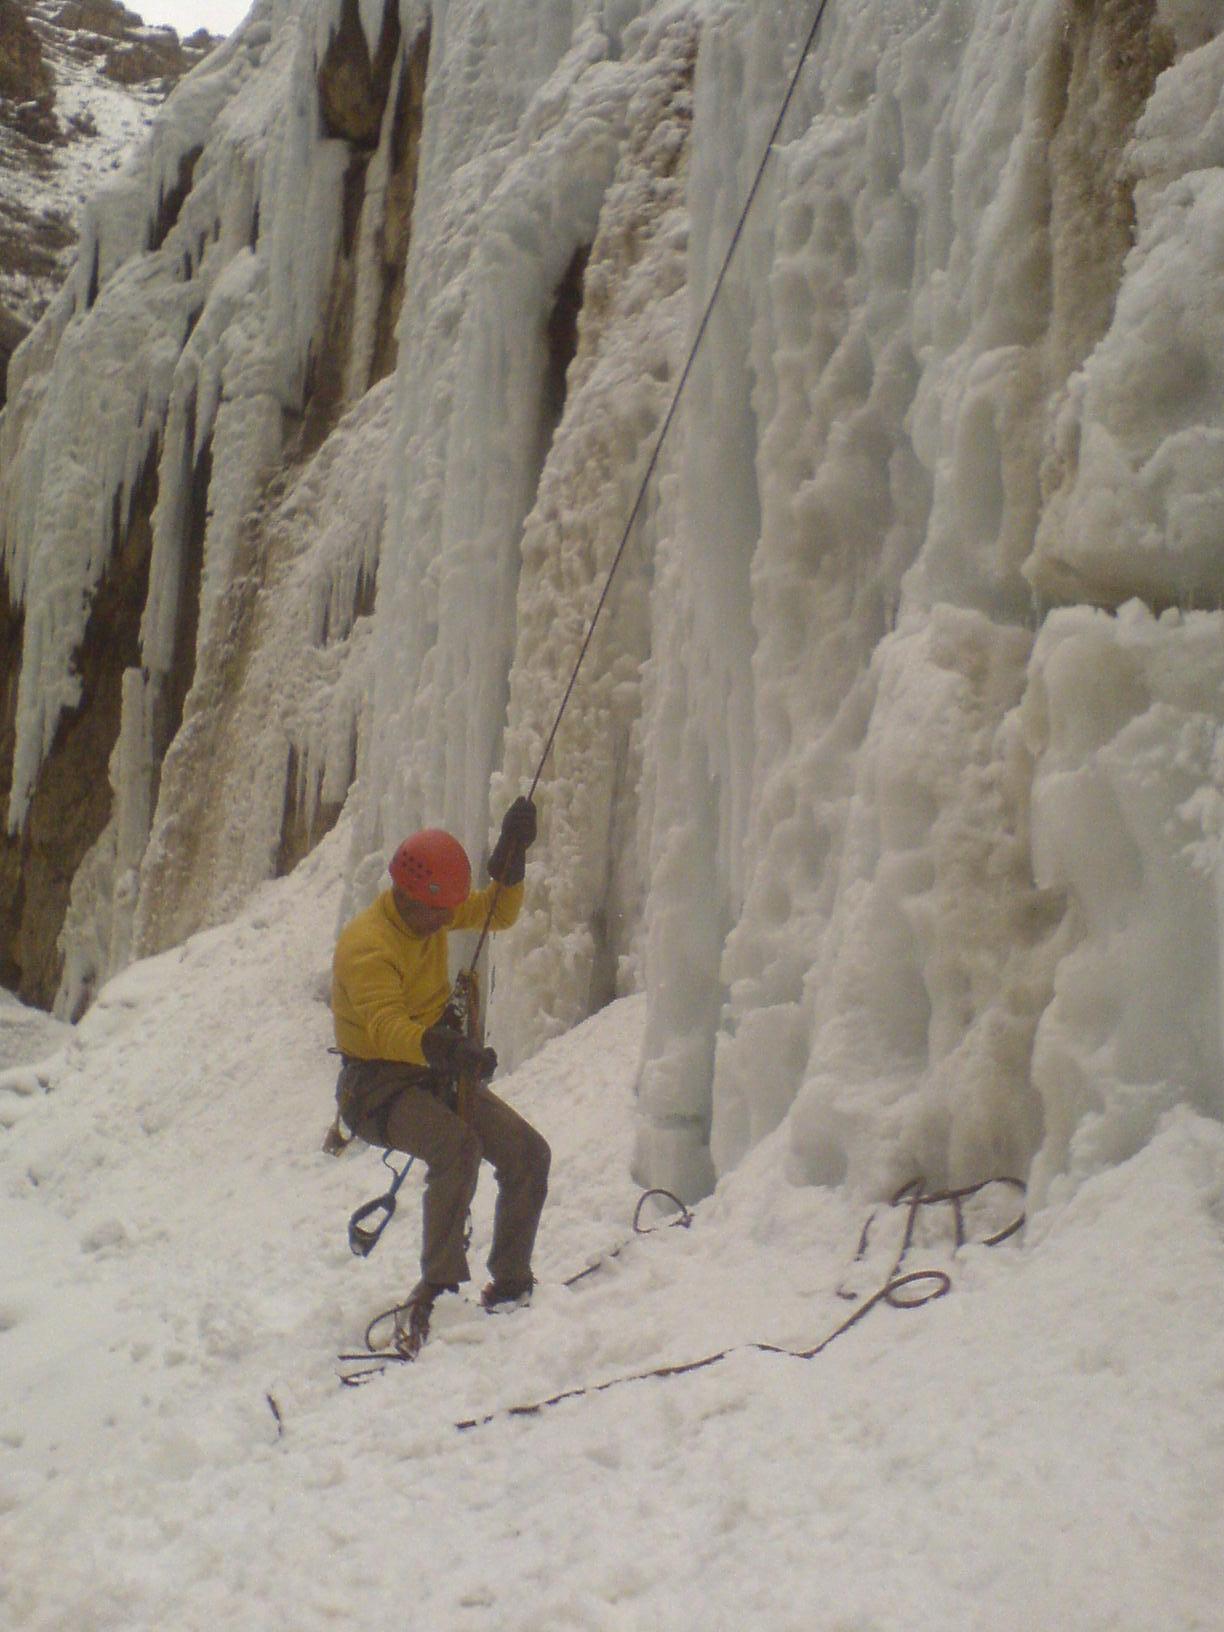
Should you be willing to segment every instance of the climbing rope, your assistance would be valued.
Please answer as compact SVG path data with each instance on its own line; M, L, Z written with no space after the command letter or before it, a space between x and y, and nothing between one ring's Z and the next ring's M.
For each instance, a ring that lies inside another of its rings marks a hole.
M888 1206L907 1208L907 1217L900 1249L882 1284L843 1322L813 1346L801 1350L757 1340L738 1343L691 1361L668 1364L616 1377L603 1382L571 1388L533 1403L511 1406L485 1416L456 1422L455 1427L462 1431L484 1426L503 1417L534 1416L567 1400L586 1397L645 1380L676 1378L715 1366L737 1353L756 1352L803 1360L814 1359L882 1304L901 1310L915 1310L948 1294L952 1288L951 1277L942 1269L922 1269L901 1273L903 1264L912 1247L920 1213L926 1207L951 1206L955 1220L955 1252L968 1243L963 1210L965 1201L996 1184L1016 1189L1022 1197L1026 1188L1022 1180L1001 1176L959 1189L926 1192L921 1178L912 1181L895 1194ZM1023 1226L1025 1216L1022 1209L1003 1227L982 1238L980 1245L995 1246L1015 1235ZM873 1213L866 1223L855 1261L865 1257L871 1227L877 1215ZM855 1297L839 1288L839 1296Z
M878 1209L869 1216L863 1228L855 1258L856 1263L865 1260L869 1249L871 1233L880 1212L904 1206L908 1209L905 1230L899 1254L890 1273L895 1274L914 1243L914 1236L922 1209L949 1206L954 1216L955 1251L966 1245L968 1239L965 1218L965 1203L995 1185L1013 1188L1022 1196L1027 1192L1025 1182L1010 1176L999 1176L965 1187L925 1192L922 1179L911 1180L891 1197L885 1209ZM978 1244L991 1247L1002 1243L1020 1230L1025 1222L1022 1211L1001 1229L983 1237ZM858 1295L839 1286L837 1296L852 1300Z
M698 354L749 215L761 187L768 162L794 98L799 78L814 46L829 0L820 1L788 84L686 358L658 432L580 648L537 763L526 797L533 800L609 596ZM478 962L486 944L503 887L497 879L470 962L457 979L450 1002L462 1004L470 1038L479 1030ZM350 1226L350 1246L363 1256L372 1250L395 1208L395 1192L407 1168L390 1191L354 1214ZM345 1147L337 1120L323 1147L334 1155ZM359 1227L365 1216L381 1209L386 1213L375 1232L363 1232ZM472 1092L470 1083L460 1083L461 1114Z
M803 68L811 53L830 0L820 0L741 210L655 441L575 662L532 777L527 797L534 797L610 593L681 400L751 210L759 192L771 154L792 103ZM473 975L488 936L502 887L497 883L468 971Z
M340 1353L337 1358L339 1362L351 1368L340 1374L340 1382L347 1387L358 1387L381 1375L388 1365L413 1363L418 1356L420 1345L414 1325L414 1305L408 1300L379 1312L369 1322L363 1335L364 1351Z
M679 1227L688 1228L692 1223L693 1215L684 1203L670 1191L657 1187L644 1191L640 1196L633 1215L632 1226L635 1236L649 1235L664 1227ZM679 1210L679 1216L666 1221L666 1225L660 1224L645 1226L640 1223L645 1203L657 1197L671 1201ZM601 1254L583 1269L562 1282L563 1287L570 1288L597 1272L612 1260L620 1256L625 1247L631 1244L632 1237Z
M340 1354L337 1361L352 1368L340 1374L341 1383L350 1387L360 1386L381 1374L388 1364L412 1363L418 1356L421 1345L413 1325L413 1305L407 1301L382 1310L371 1319L364 1333L365 1350ZM649 1235L664 1227L690 1227L693 1216L683 1201L667 1189L653 1188L642 1192L635 1208L631 1225L636 1236ZM663 1198L679 1208L679 1216L668 1220L666 1224L642 1225L643 1209L652 1198ZM585 1268L561 1283L568 1288L596 1272L619 1255L626 1245L627 1241L611 1249Z

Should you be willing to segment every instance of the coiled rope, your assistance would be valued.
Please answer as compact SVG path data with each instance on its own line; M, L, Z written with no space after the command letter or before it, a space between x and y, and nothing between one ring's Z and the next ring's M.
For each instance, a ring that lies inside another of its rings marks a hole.
M681 1199L668 1190L656 1187L643 1191L633 1213L632 1226L635 1236L648 1235L663 1227L677 1227L688 1228L693 1220L693 1215ZM674 1203L680 1215L668 1220L666 1225L658 1224L650 1226L642 1226L641 1219L645 1204L656 1196ZM563 1287L570 1288L597 1272L609 1262L617 1258L632 1239L625 1241L603 1253L584 1268L563 1281Z

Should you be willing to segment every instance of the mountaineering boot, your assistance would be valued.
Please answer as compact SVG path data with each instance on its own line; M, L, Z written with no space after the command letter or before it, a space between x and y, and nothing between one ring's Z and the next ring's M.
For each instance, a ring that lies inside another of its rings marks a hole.
M432 1312L436 1299L445 1292L458 1293L458 1283L436 1283L422 1278L412 1290L405 1302L396 1313L394 1346L402 1357L409 1360L416 1358L428 1337Z
M493 1280L485 1286L481 1294L481 1305L489 1313L512 1306L519 1307L526 1305L530 1300L534 1285L534 1278L529 1276L525 1281L500 1283Z

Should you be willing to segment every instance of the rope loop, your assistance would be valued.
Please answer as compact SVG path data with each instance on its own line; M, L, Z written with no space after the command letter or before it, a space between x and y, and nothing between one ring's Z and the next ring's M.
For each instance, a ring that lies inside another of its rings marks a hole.
M636 1235L649 1235L659 1229L674 1227L688 1228L693 1220L693 1215L683 1201L671 1191L661 1188L652 1188L643 1192L639 1198L633 1215L632 1226ZM674 1203L681 1216L652 1225L643 1226L640 1221L645 1204L651 1199L656 1197L663 1198Z
M919 1270L892 1278L881 1290L881 1296L891 1307L902 1310L915 1309L946 1295L952 1290L952 1280L945 1272L938 1270ZM925 1283L927 1289L920 1292L900 1295L903 1288L914 1288Z

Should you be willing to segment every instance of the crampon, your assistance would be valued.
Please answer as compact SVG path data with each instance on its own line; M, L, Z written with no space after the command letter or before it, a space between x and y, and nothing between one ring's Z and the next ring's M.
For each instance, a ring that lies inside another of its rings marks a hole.
M429 1335L431 1318L436 1297L451 1287L426 1288L417 1287L405 1302L380 1312L367 1325L364 1336L365 1352L342 1353L337 1357L341 1366L340 1379L345 1386L359 1386L379 1375L390 1365L415 1362Z

